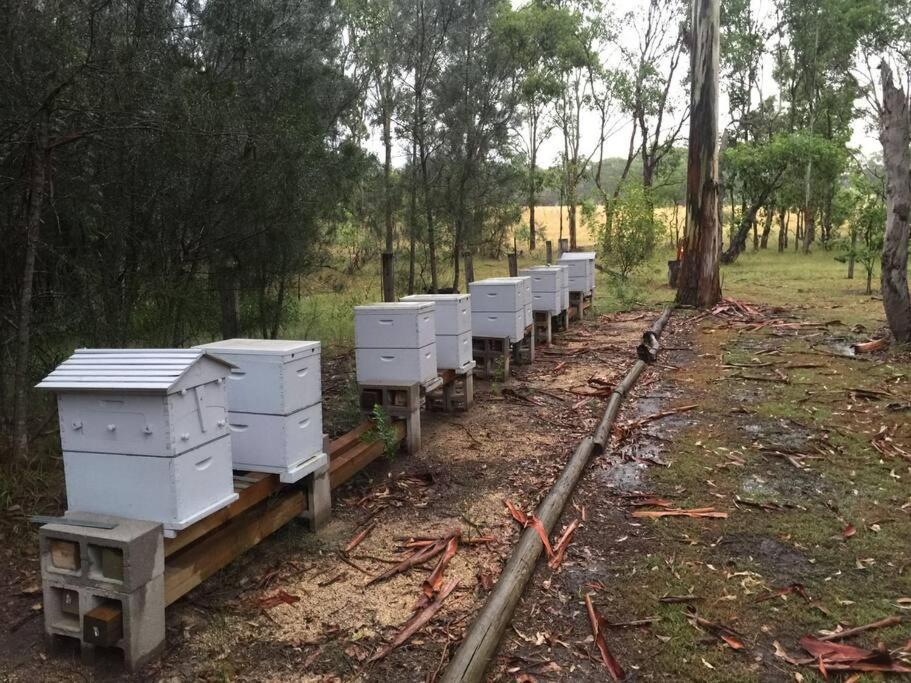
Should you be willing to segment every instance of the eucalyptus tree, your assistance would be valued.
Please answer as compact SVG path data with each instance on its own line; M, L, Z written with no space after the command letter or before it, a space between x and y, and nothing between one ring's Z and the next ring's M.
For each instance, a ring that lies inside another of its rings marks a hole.
M392 162L393 146L393 121L399 95L398 85L405 65L406 54L401 48L401 34L407 9L405 0L345 0L343 4L347 16L350 40L355 56L356 67L365 74L370 90L372 118L380 124L384 154L383 161L383 193L385 252L391 259L394 252L395 224L395 209ZM394 277L385 277L391 274L384 271L383 294L385 301L395 301Z
M517 127L519 147L527 160L527 197L529 250L536 249L536 213L537 195L542 185L542 179L538 171L538 154L542 145L550 136L555 126L550 111L563 92L564 82L560 77L567 59L576 49L576 37L580 29L580 14L546 0L534 0L516 10L503 12L498 25L500 39L512 54L519 74L518 95L521 119Z
M718 127L720 0L693 0L691 20L692 43L690 53L690 128L688 152L686 245L678 279L677 303L703 307L712 306L721 299L721 289L719 268L720 226L718 218Z
M562 136L562 152L560 159L563 176L563 199L561 204L566 203L570 250L577 248L577 209L580 199L578 190L581 183L589 174L591 160L601 147L604 131L602 127L601 137L588 149L583 138L584 117L595 110L595 97L596 77L601 71L600 49L603 45L607 26L603 5L597 0L576 0L562 5L576 16L575 30L563 36L566 40L560 45L560 77L562 82L560 96L554 106L554 118Z
M458 289L460 281L460 262L463 249L476 243L481 235L486 213L472 210L472 203L484 196L484 188L491 166L506 160L509 154L512 130L516 119L519 83L516 59L499 36L499 18L512 8L503 0L474 0L456 7L443 44L444 58L439 80L433 86L437 120L442 128L439 165L441 169L441 197L451 230L451 255L453 267L453 288Z
M686 19L689 3L685 0L649 0L627 15L622 25L635 27L635 42L629 45L621 44L621 51L630 70L629 81L632 85L625 105L635 122L641 142L638 147L642 165L642 185L647 188L652 187L659 165L682 138L682 133L689 115L684 101L678 100L677 87L686 76L680 72L685 68L686 36Z
M861 94L852 70L856 49L861 41L873 28L878 0L777 0L776 5L780 41L776 50L775 77L781 88L782 99L787 106L790 128L824 136L830 140L848 139L854 116L854 102ZM804 170L803 222L804 226L803 251L807 253L815 239L817 218L821 215L824 239L828 239L831 226L829 215L838 175L818 178L812 160L807 160Z

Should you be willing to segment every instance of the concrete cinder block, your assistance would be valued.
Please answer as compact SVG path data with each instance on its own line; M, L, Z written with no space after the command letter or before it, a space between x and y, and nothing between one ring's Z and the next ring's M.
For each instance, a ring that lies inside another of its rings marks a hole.
M128 593L139 588L164 572L164 555L162 526L156 523L85 513L71 513L70 518L114 525L110 530L57 522L44 525L39 531L42 576L45 580L52 577L64 579L70 584L112 589Z
M84 655L91 655L94 648L92 640L102 640L101 634L85 633L85 628L92 628L92 620L86 620L86 614L102 606L121 611L119 639L111 645L122 651L125 665L130 671L135 671L160 653L165 646L165 620L164 575L160 574L135 590L128 592L70 583L71 578L62 575L46 577L43 583L44 597L45 629L48 636L64 636L80 640ZM74 593L78 598L78 614L70 613L69 606L64 604Z

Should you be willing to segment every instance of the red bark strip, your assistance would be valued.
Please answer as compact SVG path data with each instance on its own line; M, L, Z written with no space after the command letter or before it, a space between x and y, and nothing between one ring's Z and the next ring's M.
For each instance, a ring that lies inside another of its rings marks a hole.
M625 678L625 673L608 648L603 633L603 629L609 627L609 623L597 611L592 603L591 596L587 594L585 597L585 602L589 617L594 638L601 655L602 661L608 672L612 680L617 683Z

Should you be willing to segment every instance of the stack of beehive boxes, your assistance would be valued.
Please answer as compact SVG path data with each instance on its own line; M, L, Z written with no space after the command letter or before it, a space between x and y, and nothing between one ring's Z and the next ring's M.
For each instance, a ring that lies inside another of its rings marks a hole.
M569 281L568 270L566 266L552 265L554 266L533 266L520 271L521 275L528 277L531 281L532 293L532 306L534 311L548 312L552 317L558 315L569 308Z
M595 288L595 266L596 252L565 252L558 258L558 264L567 266L569 270L569 292L580 292L586 296L592 295Z
M225 381L231 366L196 349L84 349L76 352L37 386L57 393L68 506L69 510L159 522L168 530L179 530L238 499L234 492Z
M195 347L234 365L226 383L234 469L278 473L282 482L292 483L327 466L327 456L323 451L322 411L320 365L321 343L312 341L245 339L229 339Z
M422 294L402 297L401 302L433 302L435 307L435 321L437 365L438 370L450 369L455 370L462 370L472 364L472 315L470 294Z
M514 343L523 339L526 327L531 324L533 316L531 308L531 285L530 278L511 278L503 277L475 281L470 283L472 323L472 336L480 338L507 338Z
M430 301L411 301L394 303L380 303L355 307L355 335L357 379L361 386L408 386L432 382L437 376L437 360L435 314L435 303Z

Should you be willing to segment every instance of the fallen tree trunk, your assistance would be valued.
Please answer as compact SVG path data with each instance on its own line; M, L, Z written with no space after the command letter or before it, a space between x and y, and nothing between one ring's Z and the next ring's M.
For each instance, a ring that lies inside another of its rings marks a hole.
M441 678L442 683L478 682L482 680L489 663L496 652L503 634L510 622L514 611L534 570L543 548L543 541L534 528L527 527L522 535L481 611L469 628L462 642ZM599 446L595 443L604 429L608 435L618 412L623 397L635 383L647 364L638 359L624 379L613 391L604 416L594 438L588 436L579 444L557 481L535 513L549 537L568 500L585 469L592 454L603 451L604 435ZM648 330L659 337L671 313L669 306Z

